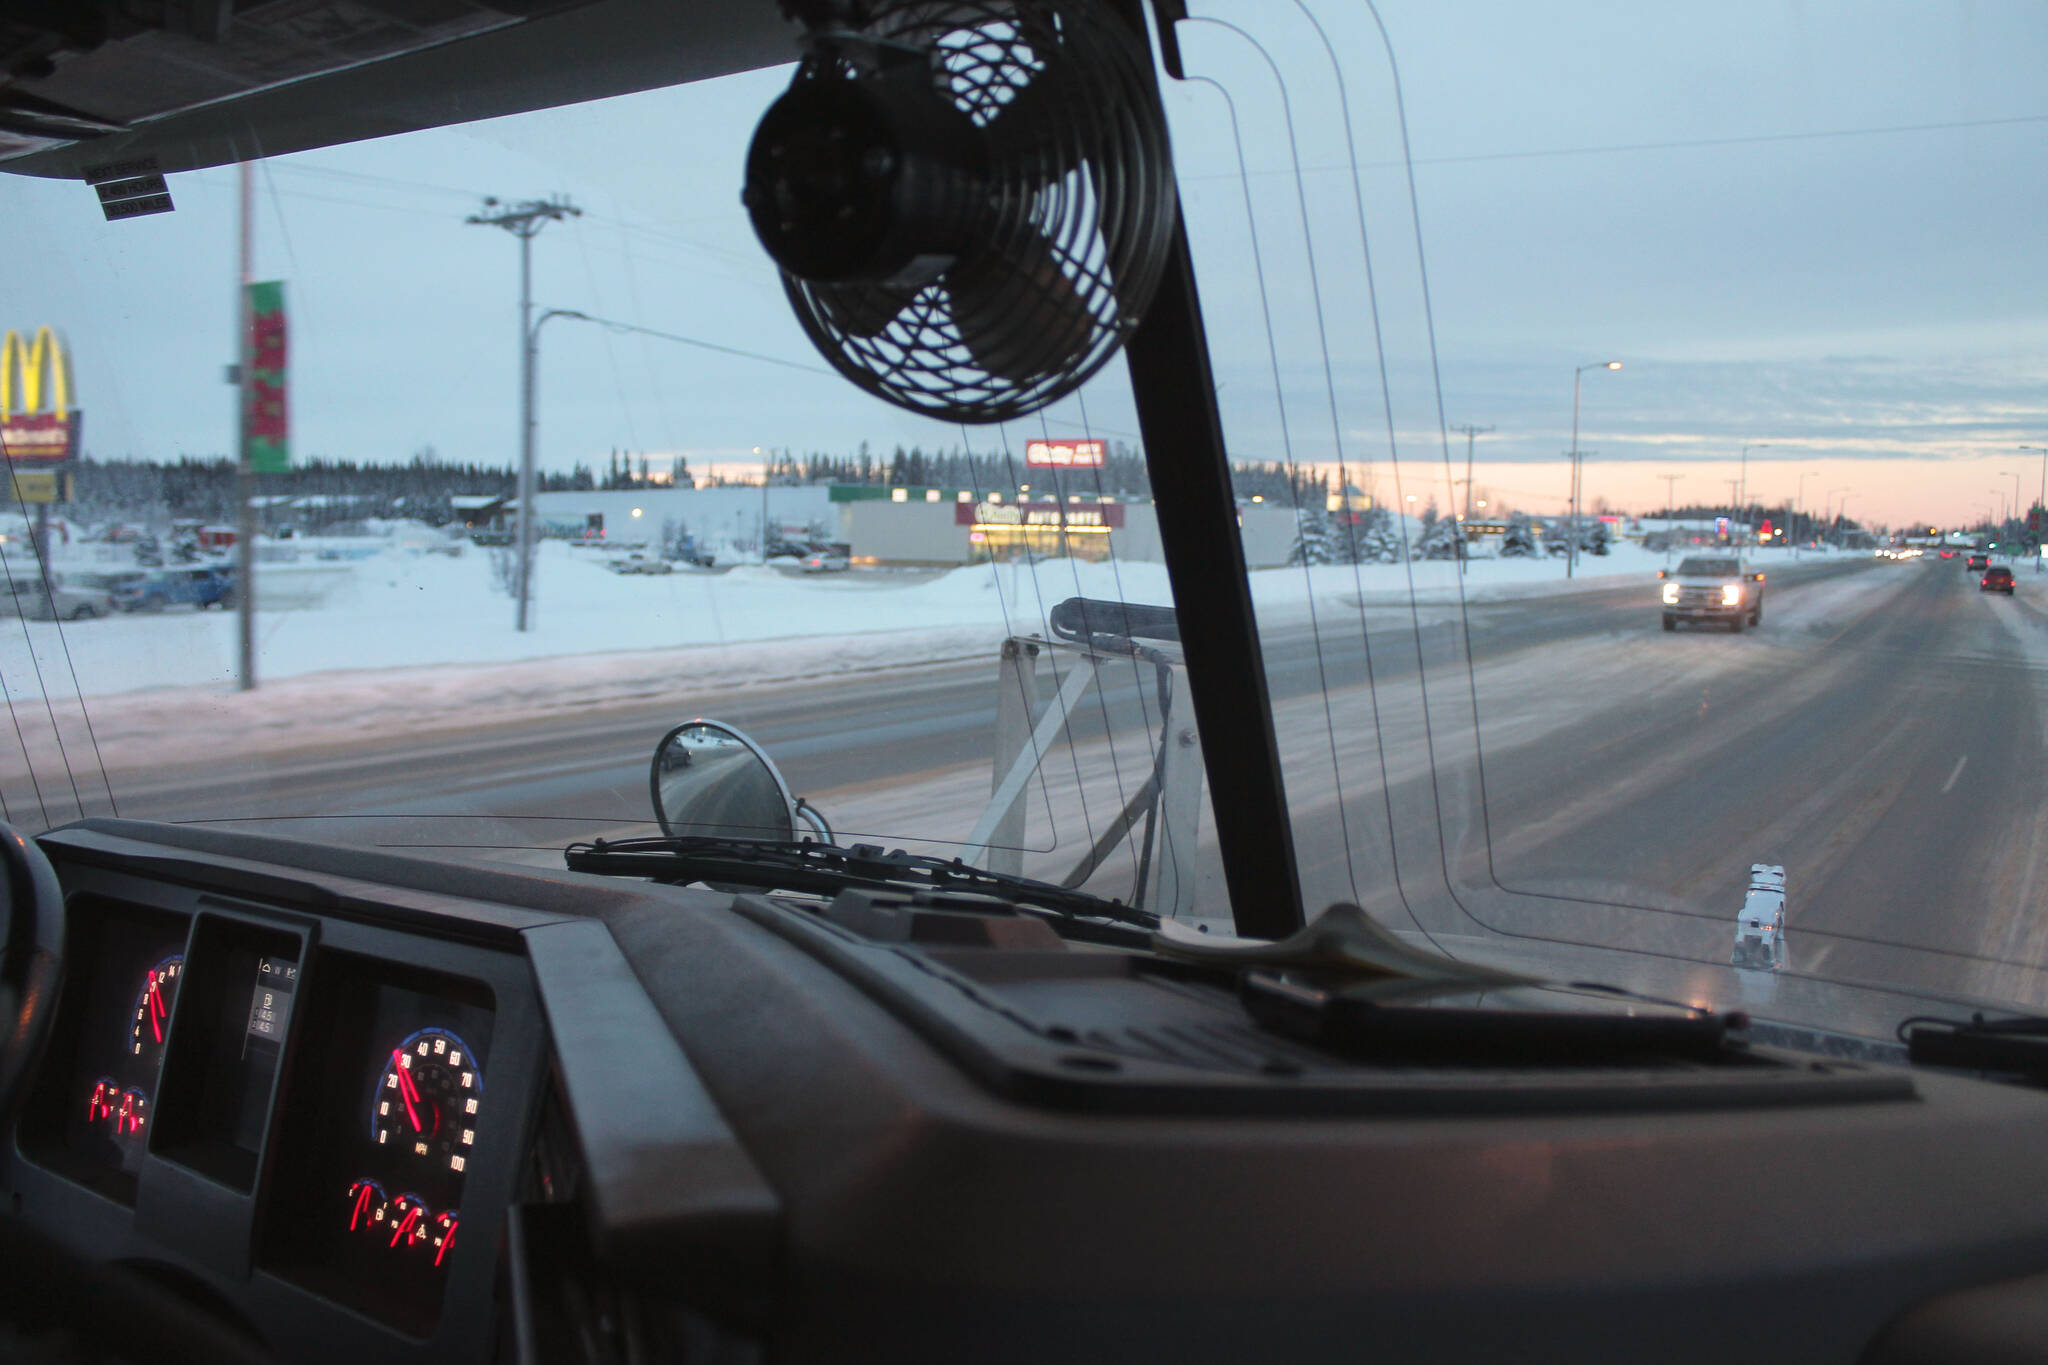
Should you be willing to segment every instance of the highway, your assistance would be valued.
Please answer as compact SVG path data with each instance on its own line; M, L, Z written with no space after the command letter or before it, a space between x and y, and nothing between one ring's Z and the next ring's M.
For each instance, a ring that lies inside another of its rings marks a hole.
M1386 923L1461 951L1480 944L1547 953L1555 942L1599 944L1677 991L1688 987L1687 963L1725 962L1749 863L1782 863L1788 870L1795 972L2048 1003L2048 845L2041 821L2048 686L2048 597L2024 572L2016 599L1978 593L1975 576L1940 560L1897 565L1858 559L1771 568L1763 626L1744 633L1659 630L1653 585L1457 605L1348 607L1270 634L1267 658L1309 904L1354 898ZM677 695L541 728L493 727L210 769L205 780L164 783L115 774L123 816L226 821L279 834L475 852L553 864L569 839L651 832L646 763L662 732L691 715L717 715L750 733L846 837L897 843L964 837L988 792L997 678L994 659L882 671L818 684ZM1149 677L1124 665L1081 702L1070 744L1051 754L1030 801L1027 872L1062 874L1148 770L1157 723ZM1090 889L1126 894L1135 864L1127 852L1103 866ZM1204 843L1201 869L1215 886L1215 849Z

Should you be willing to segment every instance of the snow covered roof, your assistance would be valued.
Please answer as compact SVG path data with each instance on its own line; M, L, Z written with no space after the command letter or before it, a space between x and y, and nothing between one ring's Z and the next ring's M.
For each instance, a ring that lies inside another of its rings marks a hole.
M458 511L483 509L509 502L507 495L477 494L453 495L449 500L451 506Z

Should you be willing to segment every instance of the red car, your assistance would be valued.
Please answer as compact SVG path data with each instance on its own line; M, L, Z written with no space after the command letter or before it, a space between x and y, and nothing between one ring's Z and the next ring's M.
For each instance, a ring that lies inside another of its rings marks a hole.
M1980 581L1980 591L2001 591L2008 595L2013 595L2015 587L2013 571L2007 566L1994 566L1986 569Z
M1939 552L1939 557L1943 559L1951 559L1955 557L1956 552L1951 549L1944 549Z

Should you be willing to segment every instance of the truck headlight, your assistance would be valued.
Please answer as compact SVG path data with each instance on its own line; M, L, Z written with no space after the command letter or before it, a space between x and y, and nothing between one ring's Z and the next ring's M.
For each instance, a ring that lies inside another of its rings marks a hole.
M1743 590L1740 584L1728 584L1722 586L1722 605L1727 606L1736 606L1742 602Z
M1674 582L1666 582L1662 589L1662 601L1667 604L1676 604L1679 600L1679 585Z

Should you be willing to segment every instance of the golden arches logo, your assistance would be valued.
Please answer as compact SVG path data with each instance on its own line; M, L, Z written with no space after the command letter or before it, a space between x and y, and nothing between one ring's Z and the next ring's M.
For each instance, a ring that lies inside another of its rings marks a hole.
M43 411L47 377L51 412L60 422L68 416L72 399L68 360L57 331L46 325L35 330L32 343L12 329L0 337L0 422L15 416L16 383L19 379L20 411L25 416Z

